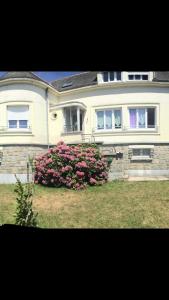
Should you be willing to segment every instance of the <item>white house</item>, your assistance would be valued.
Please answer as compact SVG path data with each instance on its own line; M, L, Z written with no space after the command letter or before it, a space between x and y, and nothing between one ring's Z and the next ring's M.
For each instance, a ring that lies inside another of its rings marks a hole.
M31 72L9 72L0 78L0 183L15 182L14 173L18 174L22 180L26 180L26 168L29 157L33 157L62 140L69 144L84 143L97 143L104 155L113 158L111 168L110 179L129 176L169 176L169 72L146 72L113 71L109 72L85 72L48 83L44 81Z

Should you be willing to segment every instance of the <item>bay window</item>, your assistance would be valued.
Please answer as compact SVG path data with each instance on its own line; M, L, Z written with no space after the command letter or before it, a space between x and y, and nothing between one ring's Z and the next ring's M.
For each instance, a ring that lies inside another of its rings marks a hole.
M155 108L132 108L130 109L129 110L129 115L130 129L139 128L137 129L146 128L155 128Z
M72 107L64 108L64 132L67 133L75 132L79 132L83 130L84 112L80 107L77 107L76 106Z
M121 129L121 110L119 109L109 109L105 110L100 110L96 111L97 119L97 130L108 130L117 129Z
M28 129L29 127L29 106L25 105L18 105L14 106L9 106L7 107L8 123L8 128L11 129Z

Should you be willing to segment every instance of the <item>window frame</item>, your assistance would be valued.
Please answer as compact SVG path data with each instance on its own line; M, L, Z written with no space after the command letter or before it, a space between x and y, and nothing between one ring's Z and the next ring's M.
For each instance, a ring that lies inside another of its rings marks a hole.
M64 121L63 133L65 134L82 133L84 130L84 122L85 114L85 110L78 106L72 106L68 107L64 107L63 111ZM77 130L67 130L67 128L69 125L71 129L73 129L75 125L73 125L73 121L72 114L73 109L76 109L76 117L78 113L79 110L79 125L78 122L78 116L77 118ZM66 113L67 113L66 110L68 110L68 112L70 120L70 125L67 124ZM82 123L81 120L81 115L82 117ZM80 130L78 130L79 127Z
M151 161L153 160L154 150L154 145L132 145L134 146L129 146L129 151L131 151L130 158L131 161L143 161L148 160L146 161ZM135 150L140 150L140 155L133 155L134 151ZM143 154L143 150L149 150L149 155L145 155Z
M122 108L105 108L103 109L96 109L95 112L96 117L95 120L96 127L95 125L96 130L94 131L99 132L107 132L122 131L122 122L123 124L122 115ZM116 111L120 111L121 113L121 127L119 128L115 128L115 116L114 112ZM106 111L111 111L112 113L112 127L108 129L106 127ZM99 112L103 112L105 114L103 115L104 121L104 128L102 129L98 129L98 117L97 113Z
M121 82L122 80L122 71L109 71L105 73L108 73L108 81L104 81L104 71L103 74L103 83L117 82ZM117 80L117 72L120 72L121 74L121 79L119 80ZM114 80L110 80L110 73L113 72L114 74Z
M10 131L30 131L30 105L26 104L10 104L12 105L7 105L6 109L7 113L7 130ZM28 109L28 118L23 120L17 119L9 119L8 116L8 109L10 109L10 107L16 107L14 108L23 107L27 107ZM23 128L25 127L20 127L20 121L27 121L27 127ZM12 121L16 121L16 127L10 127L9 122Z
M128 130L133 131L149 131L147 130L153 131L157 130L157 107L155 106L136 106L138 107L134 106L130 106L132 107L128 107ZM149 108L154 109L154 127L148 127L148 109L151 109ZM130 125L130 111L131 109L136 110L136 126L135 128L131 128ZM144 108L145 112L145 127L139 127L139 113L138 111L142 109L143 110Z
M128 72L127 77L127 81L141 81L145 82L150 80L150 76L149 72ZM140 75L141 77L140 79L134 79L136 78L132 79L129 79L130 74L131 75L135 76L134 77L138 75ZM148 79L142 79L142 77L142 76L146 75L148 76Z

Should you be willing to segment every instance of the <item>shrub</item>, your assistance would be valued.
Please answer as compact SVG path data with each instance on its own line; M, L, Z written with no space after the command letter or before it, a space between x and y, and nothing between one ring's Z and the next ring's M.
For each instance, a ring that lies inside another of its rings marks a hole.
M34 214L32 207L33 186L33 183L22 184L15 174L16 180L16 185L14 190L17 194L17 199L16 197L17 203L16 211L15 218L16 218L15 223L16 225L32 227L31 226L37 227L37 222L36 217L37 219L37 214Z
M79 145L68 146L64 142L60 142L53 148L49 149L47 153L36 158L35 161L35 183L44 185L57 187L64 186L68 188L77 189L82 189L86 187L86 185L101 185L107 181L108 173L108 165L106 159L102 157L96 145L89 146Z

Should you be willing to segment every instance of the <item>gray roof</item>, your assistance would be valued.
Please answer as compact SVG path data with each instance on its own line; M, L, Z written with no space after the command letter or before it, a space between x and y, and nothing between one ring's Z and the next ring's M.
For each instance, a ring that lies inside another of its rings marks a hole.
M55 89L59 91L63 91L70 90L82 87L97 85L97 73L99 72L84 72L79 74L78 74L63 78L63 79L56 80L51 82L51 84Z
M21 72L15 71L17 72L12 71L14 72L7 72L3 75L0 78L1 81L7 79L18 79L27 78L36 80L41 81L46 83L48 82L46 82L34 74L35 73L29 72Z
M39 81L41 81L56 89L57 91L61 92L78 88L90 86L97 85L97 71L85 72L60 79L53 81L49 83L44 80L40 78L32 72L22 72L16 71L18 72L7 72L2 76L0 77L0 81L2 81L6 79L20 79L24 78L33 79ZM169 82L169 72L167 71L156 71L154 75L153 81L156 82Z

